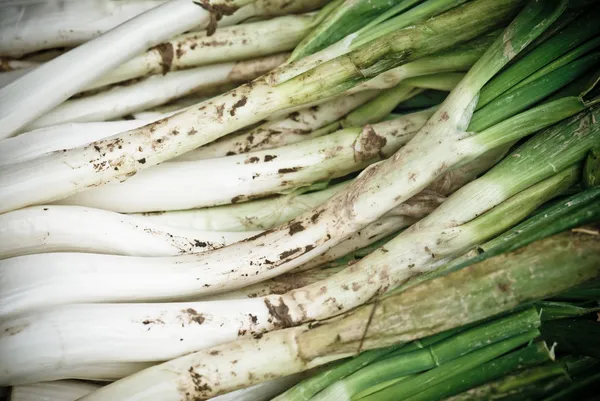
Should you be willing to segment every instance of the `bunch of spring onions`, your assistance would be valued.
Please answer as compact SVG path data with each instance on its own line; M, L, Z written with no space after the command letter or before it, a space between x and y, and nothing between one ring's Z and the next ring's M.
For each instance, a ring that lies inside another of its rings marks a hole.
M215 0L124 1L46 2L13 1L0 5L0 53L4 70L0 83L0 386L10 386L10 400L214 400L539 400L586 399L600 380L596 314L600 309L600 103L600 45L596 3L577 0Z

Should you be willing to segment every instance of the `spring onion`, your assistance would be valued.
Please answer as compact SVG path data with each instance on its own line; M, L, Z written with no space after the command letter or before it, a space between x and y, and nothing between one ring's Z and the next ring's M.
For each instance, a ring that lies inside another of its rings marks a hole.
M432 280L374 304L365 306L344 317L309 330L304 326L281 330L266 334L259 339L245 339L193 353L151 368L107 386L83 399L87 401L104 399L139 400L178 400L186 393L202 399L263 381L267 378L283 376L366 350L433 334L509 310L522 302L546 297L598 276L597 265L599 261L598 241L583 234L568 233L543 240L515 253L492 258L447 276ZM504 350L498 350L501 355L520 343L514 337ZM467 298L456 296L465 293L472 294ZM533 337L523 336L521 344ZM445 319L451 313L455 318ZM512 282L510 286L503 285L508 281Z
M165 75L155 75L130 85L118 86L96 94L75 99L68 100L26 126L27 130L72 122L87 122L111 120L166 103L171 100L176 99L218 84L239 83L252 80L276 67L284 61L286 55L274 55L245 61L224 63L172 72Z
M118 177L123 181L128 175L176 156L260 120L278 110L332 96L344 91L364 80L386 70L474 38L501 25L512 16L523 0L476 0L418 25L383 36L338 59L322 64L314 70L277 86L270 85L267 78L255 81L163 120L86 146L55 153L28 162L25 169L19 164L0 168L0 185L3 189L0 199L2 212L29 205L57 199L109 181ZM517 52L506 55L500 51L505 41L519 39L525 45L539 34L562 12L561 8L548 16L544 15L536 21L542 23L528 35L530 26L496 42L472 69L484 82L477 82L467 104L475 97L473 93ZM40 114L47 110L39 104L34 109ZM39 86L35 92L36 99L42 96ZM31 120L27 119L16 125L14 130ZM377 61L384 57L389 61L382 64ZM497 64L489 64L487 59L496 60ZM487 65L483 72L479 72L481 65ZM71 76L63 70L61 77ZM449 114L463 114L441 110ZM388 58L395 54L405 56ZM8 123L2 126L8 131ZM487 16L482 19L476 17L481 15ZM391 49L388 43L395 43Z
M187 0L172 0L147 11L98 37L46 63L0 90L0 139L11 136L28 123L58 105L106 72L138 53L169 38L173 35L189 30L195 26L209 21L210 13ZM249 3L249 0L235 0L233 7ZM215 6L225 0L215 0Z

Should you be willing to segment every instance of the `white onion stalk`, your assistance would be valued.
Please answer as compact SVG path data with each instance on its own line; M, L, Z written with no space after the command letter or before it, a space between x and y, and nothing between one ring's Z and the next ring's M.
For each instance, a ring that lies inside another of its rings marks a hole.
M537 300L556 294L597 277L598 243L593 237L566 233L537 242L509 255L508 259L503 255L425 283L356 310L346 316L325 323L318 327L302 326L268 333L259 339L245 339L199 351L151 368L107 386L85 397L81 401L119 400L124 401L176 401L190 397L200 400L277 377L288 375L368 350L409 342L478 321L513 310L523 300ZM486 360L490 360L533 340L540 334L537 330L531 330L496 344ZM516 277L508 290L503 291L498 288L505 287L507 278ZM457 293L474 295L470 297L457 297Z
M284 294L290 291L324 280L341 271L345 267L329 267L325 268L319 267L304 271L294 271L256 284L233 291L208 297L204 297L198 300L203 302L221 300L219 301L262 297L274 294Z
M96 79L135 55L175 35L186 31L195 26L209 21L211 13L187 0L173 0L151 9L135 17L94 39L46 63L0 90L0 140L11 136L27 124L55 107ZM233 9L251 0L236 0L227 3ZM223 0L214 0L210 4L219 5Z
M477 0L415 26L395 32L369 43L350 54L323 64L313 71L277 86L272 86L264 79L260 79L158 122L86 146L55 153L24 163L0 167L0 212L33 204L46 203L112 180L123 180L137 172L189 151L239 129L262 120L276 111L334 96L344 92L368 77L375 76L386 70L474 38L499 26L514 13L521 0ZM389 61L383 64L376 62L383 56ZM36 97L45 98L37 86ZM37 103L35 109L44 109ZM484 13L487 18L477 18ZM388 47L388 42L396 44Z
M266 230L284 223L321 204L350 183L347 181L322 189L320 184L306 188L302 188L285 195L241 203L208 208L161 212L142 213L134 215L151 223L168 226L187 228L206 231L233 231ZM313 191L307 193L308 189Z
M80 252L134 256L172 256L189 253L197 253L221 247L251 237L261 231L231 232L212 232L156 225L132 216L127 216L102 210L73 206L44 205L29 207L0 215L0 259L23 255L53 252Z
M17 334L0 338L0 348L7 361L3 367L10 383L13 377L35 377L58 363L64 369L71 364L77 365L82 360L95 363L169 359L168 353L183 355L192 347L198 350L247 336L262 337L265 332L335 316L360 305L420 272L429 270L460 254L474 245L496 235L517 223L542 204L576 183L580 173L580 166L574 166L554 175L552 167L547 167L528 151L522 151L527 163L527 172L540 168L544 171L531 175L507 174L518 159L510 156L506 162L452 195L447 202L426 218L357 263L326 279L286 293L258 298L173 304L70 305L58 307L6 320L1 328L7 330L21 329ZM565 158L560 155L553 160L567 165L586 154L579 149ZM59 356L43 354L32 348L49 349L55 341L62 345ZM121 328L118 334L101 330L110 325ZM85 339L75 334L86 328ZM551 175L546 179L532 185L538 178ZM540 147L546 152L551 149Z
M0 141L0 165L16 163L32 159L54 151L81 146L126 130L136 128L152 122L152 120L124 120L118 121L83 123L70 123L42 128L31 131Z
M132 18L165 2L165 0L147 0L125 1L103 0L61 0L57 1L38 1L34 3L25 1L13 1L8 5L0 5L0 55L20 56L24 54L55 47L73 47L90 40L123 23Z
M517 53L504 54L507 43L521 50L561 14L563 5L534 2L524 9L505 33L492 45L414 138L390 159L366 169L359 178L319 207L298 217L286 224L239 243L195 256L177 256L175 266L129 257L127 266L117 266L105 255L94 255L94 264L101 264L103 269L90 269L80 257L67 265L59 263L50 270L53 254L45 255L45 266L24 265L28 256L1 261L6 285L0 292L4 297L2 309L6 315L44 305L71 302L106 302L110 300L174 299L218 293L243 287L278 275L297 267L334 246L350 235L378 219L388 211L412 197L450 169L562 119L563 102L558 101L560 108L542 107L534 113L524 112L469 138L461 130L467 126L477 93L484 84ZM477 0L464 6L463 10L489 5L498 6L499 1ZM443 23L446 28L449 23L440 16L427 22ZM78 284L72 286L64 285L67 274ZM122 280L124 274L133 276L136 280ZM20 272L17 278L10 271ZM501 135L506 128L510 134ZM443 34L435 40L444 40ZM465 20L459 19L463 28Z
M276 317L266 301L277 303L280 298L274 295L261 298L241 299L248 290L243 288L240 292L227 294L222 297L233 301L208 301L181 303L115 304L96 304L60 306L23 315L7 320L0 330L16 331L15 327L25 327L14 335L0 340L0 350L11 363L6 378L9 384L16 380L47 381L45 375L54 373L48 367L58 363L65 375L69 377L69 366L79 366L82 360L88 363L162 361L196 350L248 335L260 336L263 332L281 328L281 317ZM307 284L299 290L297 285L287 284L291 291L281 296L286 297L316 287L314 278L324 278L319 282L319 289L337 269L328 269L328 271L311 271L289 276L297 279L295 284ZM59 335L63 347L59 354L45 355L40 359L32 353L23 353L21 348L33 346L30 340L49 330L54 331L42 337L47 341L38 345L52 348L51 342ZM440 181L436 188L444 185L451 190L471 179L496 160L487 157L481 162L459 170L463 173L449 177L453 184ZM32 256L51 256L44 259L46 272L56 254ZM271 291L280 284L277 278L267 285L265 292ZM118 333L98 329L107 325L121 328ZM86 329L85 344L79 341L77 334ZM411 208L421 209L417 199ZM249 288L250 291L260 291L260 287ZM106 267L115 263L115 257Z
M291 113L284 118L265 122L257 127L243 132L228 135L182 155L174 160L180 161L186 161L206 159L221 157L284 146L316 137L314 131L338 120L348 113L371 99L377 95L377 91L365 91L351 95L344 95L318 105L310 107ZM323 132L318 135L324 135L329 132Z
M206 32L193 32L182 35L154 47L144 53L133 58L102 77L87 87L86 90L92 89L153 74L165 74L171 71L220 63L237 61L265 56L288 51L293 49L313 26L314 15L300 15L296 16L285 16L262 21L217 29L215 33L209 36Z
M411 139L415 132L422 127L434 111L429 109L392 120L359 128L349 128L324 136L278 148L222 158L185 162L166 163L141 172L124 183L110 184L76 194L56 202L61 204L86 206L127 213L187 209L235 203L280 193L318 182L346 175L390 156Z
M285 60L286 54L281 54L245 61L224 63L171 72L165 75L157 75L151 76L139 82L123 86L118 86L96 94L80 98L68 100L62 104L28 125L27 129L33 129L72 122L82 122L103 121L118 118L135 112L144 110L219 84L244 82L254 79L281 64Z
M73 380L61 380L63 381L45 382L15 386L11 388L10 401L37 401L41 400L48 401L74 401L102 387L100 384Z

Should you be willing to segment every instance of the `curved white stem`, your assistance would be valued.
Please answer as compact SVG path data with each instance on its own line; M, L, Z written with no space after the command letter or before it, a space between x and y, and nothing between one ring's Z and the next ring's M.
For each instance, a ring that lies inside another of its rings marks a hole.
M61 0L57 1L49 1L8 5L0 5L0 55L20 56L27 53L57 47L73 47L92 39L144 12L162 4L166 0L148 0L126 1L102 0Z
M54 107L58 105L106 72L122 63L134 55L176 34L183 32L211 18L208 12L187 0L173 0L149 10L96 38L46 63L0 90L0 138L10 137L21 128Z
M182 155L174 160L179 161L187 161L207 159L227 156L261 150L275 148L311 139L329 133L325 131L315 132L314 131L338 120L351 111L375 97L378 91L364 91L351 95L345 95L315 106L308 107L289 114L284 118L268 121L255 128L249 130L231 134Z
M151 223L169 226L211 231L232 231L265 230L284 223L309 210L321 204L348 185L348 181L321 190L305 193L302 189L286 195L251 201L233 205L227 205L210 208L205 208L174 211L133 214Z
M123 215L102 210L73 206L46 205L26 208L0 215L0 259L31 254L54 252L82 252L104 254L139 256L173 256L188 253L198 253L217 248L248 238L259 233L259 231L231 232L219 232L201 231L156 225L136 217Z
M235 203L282 192L344 175L361 169L392 154L411 139L413 135L427 120L433 111L427 110L360 129L356 128L340 130L335 133L279 148L222 158L185 162L167 163L145 170L123 183L104 186L86 191L64 199L57 203L94 207L121 212L146 212L166 210L179 210Z
M160 304L96 304L60 306L6 320L0 330L18 331L17 335L0 338L0 351L8 362L1 366L7 373L9 382L14 377L38 377L58 363L66 370L71 365L77 366L83 360L92 363L166 360L196 350L248 336L260 337L264 332L315 319L321 319L338 314L362 303L382 287L395 280L390 265L396 254L380 257L368 257L332 276L325 270L326 279L316 282L309 278L308 285L301 288L292 285L292 290L282 295L269 295L259 298ZM437 232L425 229L419 234L409 234L406 242L397 250L411 261L419 255L426 255L425 263L430 263L431 253L421 248L421 236L436 244ZM471 179L495 161L488 158L486 162L463 167L461 175L457 175L451 190ZM3 271L19 268L16 257L3 263ZM93 280L90 274L96 267L88 266L81 272L98 287L103 284L97 280ZM55 341L63 345L52 354L33 351L32 347L56 349ZM41 303L45 298L44 290L38 286L35 294L29 294L28 303L34 295ZM48 277L57 277L56 272L49 273L50 265L39 266L39 275L44 270ZM135 280L134 276L125 276L121 268L120 282ZM101 260L97 268L105 269L112 267L117 259L113 257L112 263L101 267ZM50 264L54 255L33 255L33 257L48 256L43 261ZM391 274L374 277L373 271L383 271ZM102 327L120 327L119 331L103 330ZM18 297L21 295L3 290L2 293ZM82 337L78 334L85 330L87 335ZM57 285L47 280L47 286ZM448 246L445 241L438 248ZM6 276L4 281L10 281L10 276ZM85 285L80 279L79 287Z
M215 33L209 36L204 32L195 32L184 34L161 44L133 58L110 72L91 84L85 89L91 89L152 74L166 73L170 71L220 63L244 60L289 51L295 47L310 29L313 18L309 15L285 16L263 21L216 29Z
M48 153L63 149L68 149L90 143L113 135L126 130L133 129L148 124L154 120L125 120L121 121L78 123L70 123L42 128L31 131L0 141L0 165L16 163L36 158Z
M151 76L138 83L123 86L119 86L97 94L67 101L27 126L27 130L70 122L85 122L110 120L166 103L170 101L216 85L235 82L242 82L254 79L281 64L285 59L287 55L277 55L245 61L224 63L171 72L165 75L157 75Z

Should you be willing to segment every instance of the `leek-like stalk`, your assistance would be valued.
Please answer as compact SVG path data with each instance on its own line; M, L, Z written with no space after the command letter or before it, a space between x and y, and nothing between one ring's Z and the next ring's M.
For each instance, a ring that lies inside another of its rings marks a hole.
M62 380L64 381L46 382L15 386L11 390L10 397L10 401L35 401L39 400L50 401L75 401L84 396L100 388L101 385L94 383L71 380Z
M90 40L107 31L146 11L156 7L166 2L165 0L142 0L130 1L98 0L38 2L16 1L8 5L0 5L0 55L22 56L24 54L56 47L73 47Z
M264 332L312 320L328 318L360 305L395 282L450 256L504 229L525 216L534 208L572 183L576 169L570 169L528 189L468 224L432 236L432 226L411 235L409 230L377 252L330 278L281 295L229 301L210 301L195 303L144 304L72 305L53 308L6 320L6 327L26 326L22 331L0 343L0 351L12 353L6 358L10 363L11 377L31 377L41 381L45 369L55 363L61 363L64 370L69 364L78 365L80 359L96 363L107 361L160 361L198 349L245 336L261 336ZM19 350L35 346L46 347L60 337L63 349L73 349L71 361L55 360L55 356L47 356L42 360L24 359L26 355L36 355L40 353L24 353ZM31 308L33 295L4 290L13 309L3 308L10 313L24 312L23 306L15 306L19 298ZM17 257L3 262L3 271L24 270ZM86 343L94 347L79 346L80 342L70 333L79 333L77 326L87 327ZM123 330L118 337L93 327L104 327L115 324ZM506 178L511 184L503 193L506 198L525 184ZM489 208L471 200L467 205L474 216ZM48 307L50 301L45 292L37 288L36 297ZM54 267L51 255L44 255L44 272ZM441 215L449 219L461 212L457 210L452 216L442 210ZM510 219L505 218L505 209L515 210ZM463 204L476 194L462 195ZM55 254L56 265L61 267L60 254ZM116 259L103 266L116 268ZM41 332L46 333L43 344L38 340ZM60 335L48 333L49 328L60 331ZM69 264L77 264L76 258L70 257ZM392 271L392 261L400 266ZM433 261L431 252L439 252ZM150 346L153 340L162 346ZM435 211L428 219L436 220ZM406 254L405 262L397 255ZM420 256L423 262L415 261L415 256ZM95 255L96 260L101 263L100 255ZM34 345L31 341L34 337L38 339ZM107 301L106 297L93 300ZM136 260L127 260L129 266ZM169 339L181 339L185 341L174 341Z
M593 10L588 10L584 15L569 24L542 44L535 48L516 63L505 69L492 83L482 90L477 108L480 108L486 105L499 96L509 90L559 57L591 38L600 31L600 27L596 22L594 16L597 13ZM537 74L537 79L541 76Z
M317 267L309 270L289 273L237 290L222 294L201 298L200 301L234 300L239 299L263 297L268 295L277 294L284 294L293 290L324 280L341 271L342 267L335 267L321 268Z
M356 94L341 96L321 104L293 112L283 118L265 122L254 128L237 133L233 133L179 156L174 160L185 161L208 159L280 147L324 135L336 131L338 127L329 128L330 124L340 119L353 110L378 95L376 91L364 91ZM324 126L329 127L325 130L318 130Z
M323 205L275 229L234 245L193 257L187 256L177 257L173 266L130 258L127 267L108 265L94 272L94 280L89 272L86 280L95 282L93 288L83 286L77 278L78 286L65 286L65 269L75 272L80 269L75 265L59 263L62 286L50 285L50 266L45 265L43 289L32 284L37 274L27 275L27 291L15 280L11 286L11 306L4 309L9 313L30 309L43 299L44 305L88 300L149 299L171 299L229 291L270 278L297 267L340 242L349 235L381 217L388 211L419 192L450 168L517 139L562 118L559 111L572 113L573 109L566 109L562 103L558 111L550 113L544 108L524 113L504 122L481 133L465 140L460 139L463 135L455 129L466 124L462 115L479 89L513 54L505 55L507 40L516 49L521 49L555 19L562 9L543 3L534 2L520 14L503 37L498 40L475 65L458 87L411 142L387 161L369 168L355 181ZM478 139L483 137L494 146L475 146L471 151L459 145L472 138ZM585 130L579 132L583 144L597 133L599 125L590 123ZM136 275L136 281L114 280L125 272ZM106 280L119 283L120 289L97 284ZM462 8L481 6L489 0L478 0ZM508 128L510 134L496 140L496 134ZM591 120L591 116L584 114L578 118ZM548 169L541 169L539 174L548 174ZM573 145L572 149L575 153L580 148ZM102 256L104 262L111 259L107 256ZM572 153L563 152L566 159ZM576 110L582 106L578 100ZM441 22L439 17L431 21ZM164 280L169 275L168 285Z
M520 303L547 297L598 276L597 265L600 261L599 242L585 234L567 233L532 244L519 252L489 259L481 263L410 289L405 292L361 308L346 316L309 330L307 326L297 327L266 334L259 339L245 339L193 353L151 368L107 386L83 399L89 401L109 399L132 400L179 400L186 392L201 399L264 381L264 377L277 377L287 375L367 350L430 335L492 316L510 310ZM513 339L511 344L491 357L501 355L520 344ZM457 293L470 293L470 297L456 297ZM524 336L521 345L533 337ZM450 314L455 318L446 319ZM505 285L509 279L511 286Z
M172 72L165 75L153 75L135 84L115 87L97 94L75 99L68 100L46 114L28 124L26 129L30 130L70 122L83 122L102 121L114 119L152 107L166 103L171 100L179 98L218 84L239 83L251 80L273 69L285 60L285 55L274 55L251 60L218 64Z
M554 358L553 351L548 351L544 342L538 342L476 367L461 374L430 386L415 394L405 399L409 401L435 401L448 399L447 397L481 384L487 383L473 390L471 394L479 399L503 399L502 396L532 396L536 394L542 395L547 392L563 387L571 381L564 369L557 364L551 363ZM486 383L491 380L497 379L508 373L519 371L511 376L505 377L494 382ZM547 362L545 366L535 367L522 371L521 369L541 364ZM533 395L529 392L534 389ZM453 396L448 400L454 400Z
M23 255L53 252L85 252L101 254L140 256L172 256L190 253L198 253L221 247L251 237L261 231L229 232L219 232L201 231L157 225L132 216L126 216L102 210L73 206L46 205L29 207L0 215L0 259ZM43 262L44 258L41 254L38 258Z
M150 125L126 132L91 145L56 153L27 162L0 168L0 185L3 189L0 198L0 212L57 199L115 179L125 180L131 174L184 153L236 130L257 122L276 111L330 97L342 93L357 84L386 70L472 39L484 33L497 28L512 16L524 0L476 0L425 22L379 38L347 55L323 64L314 70L280 85L274 86L268 83L270 76L239 87L232 91ZM483 79L469 95L471 99L483 83L488 79L513 56L512 52L505 56L502 50L505 41L525 38L523 45L529 42L528 14L524 27L498 41L476 65L478 71L484 64ZM545 29L547 14L535 20L542 23L529 35L534 38ZM35 98L47 98L36 87ZM47 110L37 102L35 109L41 113ZM551 12L546 22L550 23L556 18ZM490 68L490 57L499 62ZM100 38L88 43L94 44ZM386 62L378 63L384 57Z
M350 181L347 181L321 189L321 185L297 190L285 195L241 203L210 208L194 209L177 211L145 213L133 215L143 218L151 223L167 226L179 227L207 231L233 231L266 230L285 223L301 214L318 206L348 185ZM313 192L306 192L311 188Z
M297 46L289 60L294 61L321 49L341 39L345 36L353 32L371 21L383 12L388 10L393 4L387 0L363 1L358 1L338 0L331 4L332 10L326 15L318 26L310 32L310 34ZM409 7L417 1L409 0L407 1L402 1L404 10Z
M205 32L191 32L162 43L133 58L87 86L86 90L92 89L153 74L166 74L171 71L220 63L231 62L262 57L292 50L310 30L316 16L306 15L298 16L285 16L257 22L222 28L210 36Z
M43 128L24 133L15 137L8 138L0 142L0 165L20 162L36 158L50 152L84 145L129 129L137 128L151 122L151 120L125 120L118 121L87 123L71 123Z
M499 36L500 32L492 32L474 40L457 46L452 49L440 52L430 56L423 57L417 60L389 70L382 73L368 81L358 85L348 92L351 93L368 89L382 89L394 86L406 79L419 76L447 72L467 72L491 44L493 40Z
M0 90L0 138L3 139L12 135L27 124L59 104L105 73L128 59L132 56L177 34L185 31L210 19L210 13L187 0L171 0L133 18L98 37L48 62L14 82ZM242 5L250 0L236 0L232 6ZM225 0L214 0L216 5Z
M360 128L349 128L324 136L282 147L222 158L183 162L166 163L141 172L125 182L91 189L58 201L59 204L78 205L128 213L187 209L235 203L279 193L333 178L344 176L390 156L411 139L417 130L421 128L432 114L434 110L425 110L396 119Z
M532 242L578 226L593 222L600 217L600 187L581 192L565 199L541 213L535 215L512 229L485 243L477 246L475 252L471 251L461 257L454 260L436 271L416 277L397 289L399 291L432 278L440 276L496 255L516 249Z
M578 317L591 314L600 310L600 306L596 307L583 307L563 302L543 301L535 304L540 313L540 315L543 321Z
M373 155L363 156L359 146L377 148L380 158L388 157L408 141L407 132L397 132L400 127L405 131L408 125L412 126L413 132L422 127L425 121L411 121L406 117L366 127L360 134L345 130L303 143L289 149L292 154L286 155L285 148L249 154L243 161L239 158L229 158L219 163L217 159L210 162L176 165L172 164L160 166L141 173L124 183L109 185L83 192L59 202L94 207L123 212L142 212L212 206L263 196L333 177L338 177L364 167L364 161L378 161ZM569 64L515 91L510 91L473 115L468 127L470 131L479 132L515 114L586 72L600 56L598 51ZM413 88L401 84L385 92L362 107L368 109L366 114L360 108L344 119L352 124L353 119L361 123L369 120L364 114L372 115L375 120L388 113L397 101L406 97ZM237 186L233 188L219 175L199 176L197 172L210 170L236 177ZM256 164L256 169L243 168L243 172L235 173L227 165L243 166L248 163ZM433 81L431 75L405 80L408 85L422 85L416 80ZM299 152L316 168L312 169L303 161L297 161ZM384 110L382 114L369 112L371 106ZM278 175L276 180L271 180L276 171L292 173ZM252 182L251 189L238 183ZM455 86L457 80L450 76L450 85ZM391 97L391 104L386 108L387 97ZM198 189L197 194L190 190L195 185ZM274 156L283 162L271 162ZM346 157L340 146L348 150ZM268 166L261 166L263 159ZM115 199L119 200L119 204L114 204Z
M292 61L297 61L282 74L277 76L276 82L280 83L299 75L313 68L324 61L328 61L349 53L367 43L375 40L393 31L408 27L414 24L425 20L461 4L465 2L464 0L428 0L405 12L405 7L416 3L412 0L400 2L397 6L391 9L395 12L401 12L398 16L382 21L390 14L384 13L382 18L377 18L366 26L361 14L365 14L365 9L374 12L378 11L378 6L390 6L390 2L380 1L347 1L341 4L336 11L329 15L323 24L310 36L306 40L310 41L314 36L321 34L324 28L325 33L330 32L330 38L337 41L321 51L314 53L312 52L319 49L305 43L301 43L299 49L295 50L292 56ZM342 37L348 29L350 34L342 38L337 35L340 31ZM359 26L363 27L356 32L350 33ZM359 19L355 12L359 13ZM367 11L367 22L369 14Z
M457 334L449 338L420 350L407 353L403 352L398 355L391 355L364 368L350 375L317 394L312 400L317 401L349 401L353 399L360 399L370 393L369 389L374 386L407 375L426 371L448 363L485 347L538 328L541 324L537 311L533 307L517 313L479 325ZM303 398L280 397L277 401L298 401Z

